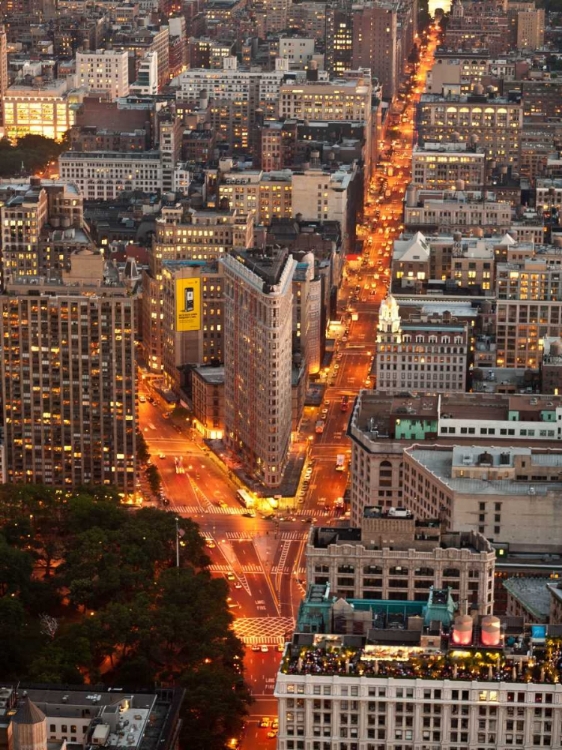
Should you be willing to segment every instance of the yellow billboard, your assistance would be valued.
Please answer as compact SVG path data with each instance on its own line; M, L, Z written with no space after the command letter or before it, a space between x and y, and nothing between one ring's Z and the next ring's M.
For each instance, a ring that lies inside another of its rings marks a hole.
M176 329L178 332L193 331L197 331L201 329L201 302L200 279L196 278L176 279Z

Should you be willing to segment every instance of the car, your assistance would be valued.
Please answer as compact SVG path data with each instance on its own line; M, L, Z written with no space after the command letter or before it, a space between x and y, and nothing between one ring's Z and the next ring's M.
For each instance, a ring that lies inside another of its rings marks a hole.
M248 518L253 518L255 517L255 513L251 511L246 512L242 513L242 516Z
M269 650L268 646L264 644L265 645L261 645L260 650L263 653L268 653L269 651Z
M211 549L217 548L216 547L216 545L214 541L210 539L207 539L206 542L206 546Z
M278 729L279 723L278 718L275 718L272 723L272 729Z
M325 417L328 413L328 409L327 408L323 408L321 412L321 415Z
M236 579L235 575L231 572L228 572L226 576L227 580L232 581L236 580Z
M170 414L169 413L165 413L162 415L164 419L168 419L170 418Z
M144 395L140 395L139 398L139 402L141 403L145 403L146 401L146 397Z
M268 717L263 717L258 725L262 728L269 728L271 724L271 719ZM254 650L254 649L255 648L251 649ZM259 651L259 646L258 649Z
M163 453L159 453L158 457L160 458L158 459L164 460L162 459L166 459L166 454Z
M260 650L260 646L258 645L252 645L251 650L254 652L259 652Z
M276 738L278 735L278 731L276 730L271 730L267 733L267 737L270 738Z
M240 606L241 605L237 602L231 601L232 602L228 602L228 606L230 609L235 608L239 608Z
M303 517L302 519L301 517L301 522L307 524L312 522L312 519L309 517Z
M242 584L238 581L234 584L234 588L237 589L242 589Z

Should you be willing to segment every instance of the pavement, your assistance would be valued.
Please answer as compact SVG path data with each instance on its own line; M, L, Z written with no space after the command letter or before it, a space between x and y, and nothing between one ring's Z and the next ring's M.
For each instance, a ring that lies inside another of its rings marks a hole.
M169 407L156 395L154 405L148 402L139 404L141 427L160 474L171 512L194 519L207 541L213 575L228 578L235 630L247 645L245 661L246 677L254 697L242 743L244 750L275 749L275 739L267 738L267 729L257 727L261 716L276 716L277 707L273 692L280 656L276 646L290 636L304 588L304 550L312 522L325 525L336 520L334 502L343 495L349 480L350 441L346 434L352 403L361 388L373 386L372 371L375 354L377 318L381 300L386 296L390 275L392 243L401 231L403 194L410 178L414 109L436 45L436 32L432 32L429 54L422 58L412 93L403 97L404 112L397 116L398 133L387 136L382 151L392 150L393 175L385 175L378 169L374 175L363 225L358 229L366 248L359 271L346 266L338 307L344 321L356 317L338 328L332 364L321 374L322 397L317 406L306 405L298 441L308 448L307 466L311 468L309 483L300 482L298 505L278 511L273 520L246 517L235 496L239 481L228 467L210 453L188 427L163 417ZM336 472L336 455L346 456L346 471ZM176 474L174 457L181 457L186 474ZM315 424L324 416L324 432L316 435ZM342 396L350 397L347 409L342 406ZM268 652L251 650L266 645Z

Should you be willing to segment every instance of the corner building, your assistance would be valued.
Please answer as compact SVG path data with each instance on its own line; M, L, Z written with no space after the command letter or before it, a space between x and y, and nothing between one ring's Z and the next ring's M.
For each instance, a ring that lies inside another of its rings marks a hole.
M225 440L230 449L235 452L248 471L254 474L268 487L278 487L281 483L288 456L291 431L291 390L293 277L297 263L286 250L272 251L267 255L249 251L234 253L223 258L225 301L224 315L225 389Z

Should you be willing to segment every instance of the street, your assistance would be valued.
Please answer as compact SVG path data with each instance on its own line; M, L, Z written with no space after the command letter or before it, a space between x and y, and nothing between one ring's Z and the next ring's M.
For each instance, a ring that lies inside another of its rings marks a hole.
M334 502L344 496L348 480L351 445L346 432L353 401L360 389L374 386L371 374L375 355L377 318L380 302L387 295L393 242L402 229L403 194L410 178L415 107L435 50L438 33L432 26L426 50L422 57L410 92L401 96L402 113L387 115L397 120L380 146L384 168L374 171L363 225L357 229L365 249L360 261L346 264L338 312L343 322L336 336L334 356L328 370L322 374L326 384L320 407L306 407L299 439L310 441L308 484L301 484L299 506L293 510L279 510L274 520L248 516L236 500L236 487L228 477L228 470L202 445L196 443L188 427L164 417L164 404L139 403L141 426L154 462L158 466L171 513L192 517L207 541L213 574L227 578L230 586L230 604L237 634L246 644L246 678L255 697L242 745L249 750L275 747L275 739L266 737L268 730L257 726L261 716L276 716L276 703L272 696L280 655L278 648L292 632L295 615L304 591L304 549L312 523L323 524L336 517ZM336 471L336 456L345 456L344 471ZM323 433L316 433L315 424L324 419ZM180 461L185 473L176 473L176 458ZM341 403L344 396L349 396L348 404Z

